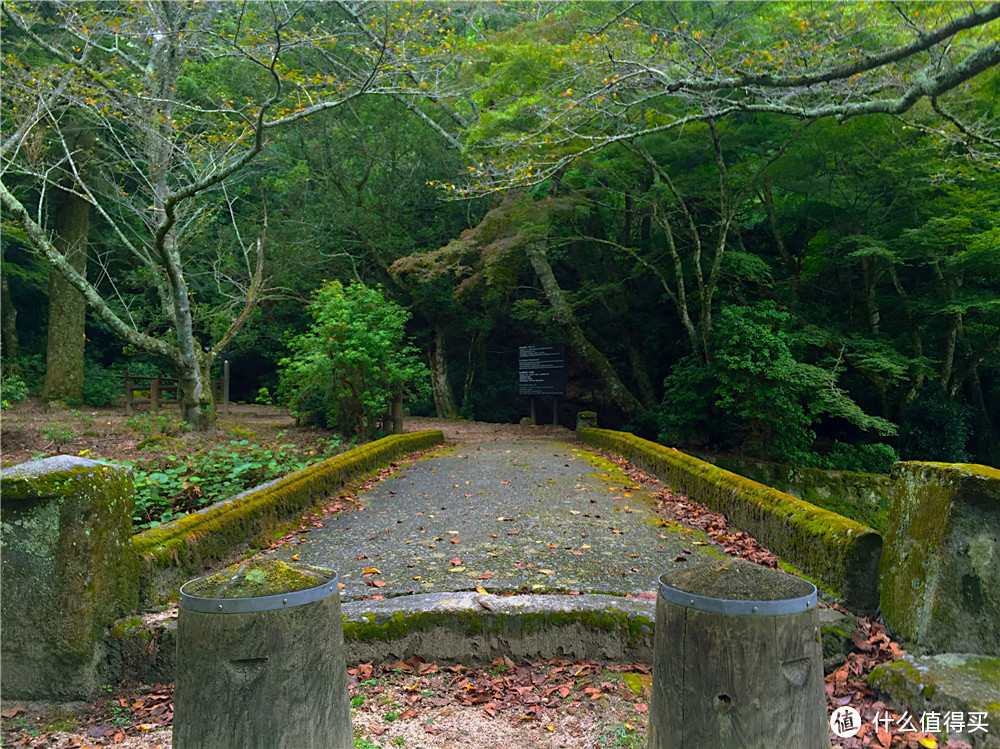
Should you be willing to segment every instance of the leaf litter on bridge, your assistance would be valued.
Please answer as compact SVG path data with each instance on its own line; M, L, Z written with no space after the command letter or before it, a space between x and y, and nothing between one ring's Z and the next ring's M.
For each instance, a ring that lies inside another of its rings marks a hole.
M337 570L346 600L417 593L483 589L493 593L522 592L607 593L622 595L654 594L656 577L667 569L719 557L723 550L704 529L681 525L657 512L656 486L624 473L621 466L581 446L554 441L525 439L488 444L452 446L432 451L369 486L355 498L361 509L304 522L300 532L288 535L268 551L281 558ZM343 497L336 502L343 508L349 504Z

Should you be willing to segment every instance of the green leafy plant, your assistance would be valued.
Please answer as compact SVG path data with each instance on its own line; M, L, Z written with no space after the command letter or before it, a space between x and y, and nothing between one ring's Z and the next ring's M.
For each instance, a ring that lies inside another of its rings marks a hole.
M394 396L420 397L427 389L428 371L417 355L416 349L407 342L404 329L409 313L400 306L384 298L381 288L355 283L345 287L335 281L326 284L317 291L309 310L314 322L308 332L293 339L289 345L294 355L282 361L280 392L294 414L306 423L317 423L347 434L371 435L375 433Z
M122 461L132 467L136 494L134 520L141 527L151 527L181 517L185 514L337 454L342 450L341 440L334 438L318 438L312 446L299 446L289 443L264 448L243 438L188 456L163 455L143 461Z
M0 380L0 393L2 393L2 399L9 403L14 402L20 402L24 401L28 394L28 386L22 378L16 375L9 375Z
M127 417L125 424L129 427L141 433L148 439L158 435L171 436L183 431L185 423L176 421L174 417L168 414L161 414L142 413Z
M59 444L64 444L72 441L78 438L79 434L70 427L58 422L51 422L47 427L42 430L42 435L49 440Z
M271 405L273 401L270 393L267 387L262 387L258 389L255 399L255 403L263 405Z

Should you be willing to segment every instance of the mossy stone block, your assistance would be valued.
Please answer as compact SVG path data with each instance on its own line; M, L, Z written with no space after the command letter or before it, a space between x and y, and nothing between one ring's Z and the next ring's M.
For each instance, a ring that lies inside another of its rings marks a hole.
M958 652L1000 655L1000 471L981 465L920 462L897 463L892 474L896 480L889 518L890 523L879 571L880 604L886 623L908 642L929 653Z
M903 660L874 668L868 678L869 685L886 697L889 703L918 717L927 713L936 713L943 718L946 713L961 713L966 724L965 731L937 732L940 739L968 741L973 747L1000 747L1000 658L969 654L943 654L935 656L905 656ZM972 713L978 714L979 721L987 726L987 731L969 731L968 724Z
M576 429L591 428L597 427L597 414L593 411L581 411L577 413Z
M11 467L0 472L0 538L3 560L0 576L3 615L0 624L3 664L1 681L4 698L39 699L77 699L92 696L98 685L97 666L103 655L103 643L107 627L120 615L131 612L138 603L139 567L132 540L133 484L129 468L68 456L59 456Z

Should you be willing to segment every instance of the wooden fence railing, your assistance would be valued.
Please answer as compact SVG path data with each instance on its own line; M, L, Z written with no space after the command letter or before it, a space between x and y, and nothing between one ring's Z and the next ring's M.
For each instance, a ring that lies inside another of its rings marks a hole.
M124 376L126 412L130 414L136 406L149 406L148 411L156 411L165 406L179 403L178 378L157 376L134 375L126 372ZM218 411L229 414L228 362L226 362L223 379L213 379L210 383Z

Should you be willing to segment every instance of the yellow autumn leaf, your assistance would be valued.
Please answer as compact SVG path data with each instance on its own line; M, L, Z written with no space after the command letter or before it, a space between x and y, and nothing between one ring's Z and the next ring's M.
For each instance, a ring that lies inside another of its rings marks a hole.
M478 584L475 588L476 592L480 594L488 594L488 592L485 588Z
M380 570L376 568L370 567L366 567L363 574L382 574Z
M918 739L918 744L926 749L938 749L938 744L935 738L931 737L927 737Z
M546 575L552 575L554 574L552 570L545 569L542 569L538 570L539 574Z
M457 566L459 567L454 567L448 570L448 572L453 573L455 573L465 571L466 567L462 566Z

